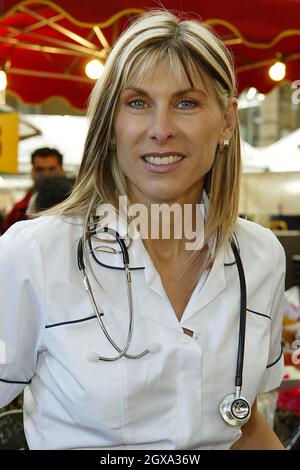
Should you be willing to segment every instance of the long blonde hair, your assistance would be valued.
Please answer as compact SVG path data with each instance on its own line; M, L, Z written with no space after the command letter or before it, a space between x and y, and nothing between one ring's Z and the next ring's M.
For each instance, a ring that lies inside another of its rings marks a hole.
M127 193L126 181L118 166L116 152L111 144L115 112L120 94L133 72L141 77L161 60L168 60L175 73L185 73L191 84L195 71L202 77L204 83L207 78L215 93L221 109L226 111L230 99L236 96L236 84L232 57L227 49L209 27L199 21L181 19L168 11L157 10L148 12L138 17L117 40L106 62L102 76L97 82L90 97L88 114L90 119L90 124L85 144L82 161L74 189L70 197L47 213L66 215L81 215L85 217L85 226L100 204L105 203L118 207L118 197ZM210 207L205 229L205 239L217 234L216 252L227 241L231 239L238 212L240 177L241 166L239 129L237 125L226 155L215 159L211 169L205 178L205 187L210 200Z

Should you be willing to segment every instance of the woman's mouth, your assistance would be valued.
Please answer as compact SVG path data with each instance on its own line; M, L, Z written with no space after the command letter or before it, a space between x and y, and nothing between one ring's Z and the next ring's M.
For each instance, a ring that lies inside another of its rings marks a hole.
M184 157L183 155L173 154L169 153L166 155L160 155L162 156L148 154L142 157L142 161L144 162L144 165L149 171L161 173L166 172L173 171L179 167Z

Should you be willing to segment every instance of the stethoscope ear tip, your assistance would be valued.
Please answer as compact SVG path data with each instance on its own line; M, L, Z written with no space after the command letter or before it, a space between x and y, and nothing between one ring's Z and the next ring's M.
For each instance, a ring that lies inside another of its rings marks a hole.
M98 354L95 352L88 352L87 356L87 360L90 362L98 362L99 360L99 354Z

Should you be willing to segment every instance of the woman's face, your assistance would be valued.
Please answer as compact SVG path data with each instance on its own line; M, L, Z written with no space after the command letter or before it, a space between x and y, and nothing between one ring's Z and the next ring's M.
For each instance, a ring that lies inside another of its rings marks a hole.
M119 168L128 180L130 202L153 203L189 203L198 202L202 191L204 178L212 166L218 144L222 144L225 138L230 138L235 122L235 111L233 103L227 113L222 112L213 91L207 91L199 77L194 80L195 88L192 90L186 77L175 77L166 64L162 64L136 83L133 76L121 94L114 123L114 137L116 141ZM226 154L219 154L218 158L226 158Z

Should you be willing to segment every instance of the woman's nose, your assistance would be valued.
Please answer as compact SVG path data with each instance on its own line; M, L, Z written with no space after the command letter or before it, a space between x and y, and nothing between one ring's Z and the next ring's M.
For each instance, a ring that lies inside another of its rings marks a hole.
M151 117L151 122L149 126L149 135L152 141L159 143L157 144L162 144L176 136L175 124L170 112L163 110L159 110L154 113Z

